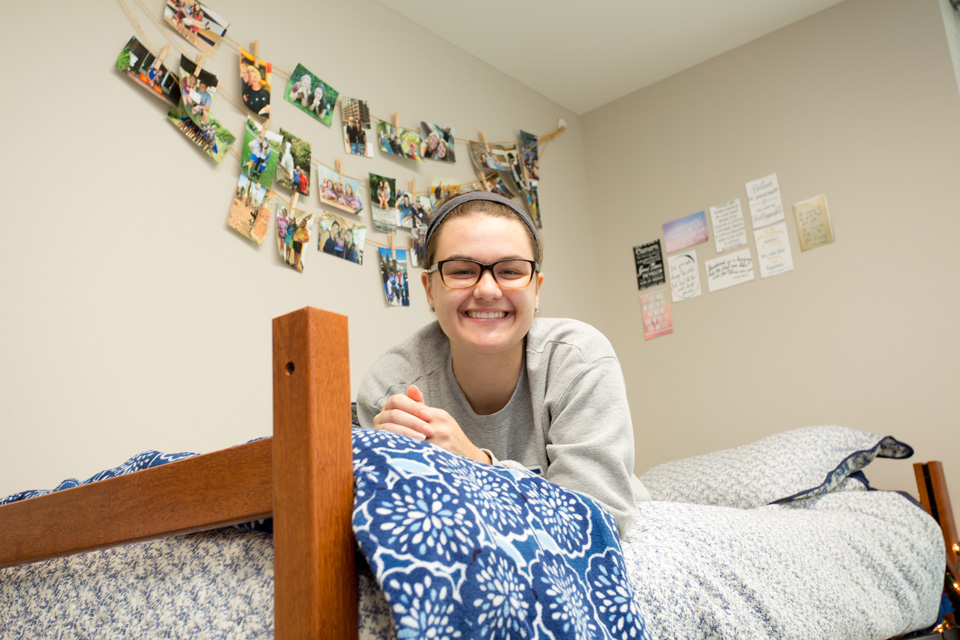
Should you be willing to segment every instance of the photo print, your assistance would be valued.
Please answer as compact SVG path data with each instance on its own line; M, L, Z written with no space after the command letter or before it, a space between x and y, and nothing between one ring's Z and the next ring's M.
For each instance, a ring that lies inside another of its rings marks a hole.
M229 23L205 5L195 0L167 0L164 12L164 19L175 31L207 57L213 59L226 33Z
M380 247L378 250L381 274L386 301L391 306L409 307L409 285L405 249L395 249L392 253L390 248Z
M454 134L452 127L443 128L435 124L425 122L421 122L421 137L420 154L422 158L455 163Z
M471 160L478 172L484 176L484 189L512 198L521 194L520 181L521 169L516 145L507 145L485 144L478 142L469 142Z
M403 128L398 128L384 121L379 121L377 130L380 149L386 153L415 160L422 161L420 154L420 147L421 141L419 133Z
M280 151L282 139L280 134L265 129L249 116L246 121L243 145L241 151L241 166L244 173L252 180L268 188L272 187L280 156Z
M378 231L389 233L395 231L398 224L398 214L396 208L396 179L382 176L369 172L369 182L372 205L371 209L374 228Z
M302 111L309 114L327 126L331 126L333 109L340 93L328 85L317 76L298 63L287 85L285 92L285 99L296 106Z
M270 212L274 210L275 192L253 181L246 174L241 173L234 198L231 204L228 219L228 226L259 245L262 245L269 226Z
M294 190L304 195L308 195L310 187L310 170L312 158L312 149L310 143L296 136L281 128L280 133L281 138L279 160L276 171L276 178L277 184L287 189Z
M200 124L208 120L213 97L216 92L218 84L218 76L202 69L198 71L195 63L185 56L181 55L180 69L181 89L181 103L186 109L189 116L195 123Z
M116 62L116 68L127 75L134 82L165 102L172 107L180 105L181 95L179 77L175 74L170 72L162 63L155 66L157 59L136 37L131 37L122 50Z
M540 215L538 196L539 166L538 139L536 135L520 130L520 148L519 152L521 172L521 195L528 211L539 229L543 227Z
M457 195L476 190L475 186L471 184L460 184L462 180L455 178L442 178L436 177L431 180L430 201L430 211L436 210L439 204Z
M373 157L374 143L370 136L371 123L367 101L341 96L341 113L343 122L345 149L347 153L368 157Z
M302 254L305 247L309 246L310 232L313 218L313 214L298 210L291 214L290 208L284 202L276 207L276 222L278 249L281 257L287 265L302 273L304 268Z
M236 137L228 130L214 116L209 116L205 122L197 123L192 120L185 106L182 103L169 111L167 115L168 120L172 123L183 133L185 137L199 147L210 157L214 159L217 163L221 162L231 145L236 141Z
M428 265L425 264L425 250L426 252L425 241L426 227L417 226L412 229L411 234L411 245L410 260L413 267L419 267L423 265L425 269Z
M355 221L327 212L320 214L319 220L318 247L323 252L357 264L363 264L363 250L365 239L366 227Z
M322 203L352 214L358 214L363 210L362 195L362 183L358 180L343 176L335 171L319 164L317 173L320 186L320 199Z
M425 226L429 223L430 213L430 199L426 196L417 196L411 192L401 191L397 193L396 202L396 208L398 212L398 226L409 229L419 226Z
M272 83L272 64L259 59L255 59L253 54L241 48L239 58L239 67L241 83L242 102L247 109L257 115L265 117L270 114L270 94Z

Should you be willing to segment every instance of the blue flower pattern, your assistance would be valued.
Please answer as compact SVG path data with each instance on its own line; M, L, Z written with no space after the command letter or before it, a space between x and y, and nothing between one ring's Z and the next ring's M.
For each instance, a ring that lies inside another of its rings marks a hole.
M480 465L423 442L387 432L353 429L354 467L359 489L355 495L354 530L361 551L381 587L392 614L398 640L413 638L449 638L587 640L594 639L649 639L643 620L634 607L614 519L590 498L563 489L528 472Z

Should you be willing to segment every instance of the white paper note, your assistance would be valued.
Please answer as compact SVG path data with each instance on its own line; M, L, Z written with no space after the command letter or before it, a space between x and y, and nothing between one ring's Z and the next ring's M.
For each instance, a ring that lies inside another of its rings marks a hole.
M782 222L765 228L754 231L761 277L766 278L793 270L792 256L786 223Z
M724 253L737 247L747 245L745 226L740 200L738 198L730 202L710 207L710 212L717 254Z
M711 260L705 261L708 287L710 293L726 288L750 281L754 279L753 262L748 248L743 250Z
M778 182L777 173L745 183L753 228L759 228L784 219L784 210Z
M695 250L668 257L672 298L674 302L691 299L701 295L701 289L698 258Z

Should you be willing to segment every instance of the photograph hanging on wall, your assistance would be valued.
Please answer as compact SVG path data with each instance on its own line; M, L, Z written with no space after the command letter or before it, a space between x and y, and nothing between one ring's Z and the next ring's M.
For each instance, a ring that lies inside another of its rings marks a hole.
M538 228L542 228L539 205L538 193L539 173L539 158L538 139L536 135L520 130L520 148L519 152L521 172L521 193L527 209Z
M366 227L353 220L323 211L319 218L318 225L318 248L323 252L357 264L362 264Z
M368 157L373 157L374 144L370 133L371 125L369 109L366 101L345 96L341 96L341 113L343 122L345 149L347 153Z
M641 290L665 283L665 272L660 239L634 247L633 248L637 277L638 289Z
M320 199L322 203L352 214L359 214L363 209L362 194L363 184L358 180L344 176L322 165L318 165L317 169L318 181L320 185Z
M228 216L228 226L259 245L262 245L268 229L270 217L275 205L275 192L253 181L246 174L241 173Z
M395 231L398 224L398 213L396 209L396 179L382 176L369 172L370 193L372 205L371 210L374 228L379 231L389 233Z
M255 59L253 54L241 48L239 58L239 67L241 82L242 101L245 107L255 114L266 117L270 112L270 105L272 81L272 64L259 59Z
M285 99L296 106L302 111L309 114L327 126L331 126L333 110L338 98L339 93L302 65L298 63L287 85L285 92Z
M402 128L395 127L391 124L384 121L379 121L377 130L380 150L386 153L419 161L422 161L420 150L421 139L418 132Z
M435 211L439 204L457 195L476 190L476 184L461 184L462 180L457 178L450 178L434 177L431 182L430 199L430 210Z
M421 122L420 138L421 136L420 155L424 160L429 159L454 163L455 159L455 144L454 131L452 127L444 128L432 123Z
M290 190L294 190L304 195L308 195L310 188L310 170L312 158L312 148L310 143L281 128L280 133L281 139L279 157L276 170L276 180L278 185Z
M415 226L411 232L411 244L410 261L413 267L419 267L423 264L425 268L429 265L425 265L425 239L426 227L422 226Z
M380 266L384 292L387 303L392 306L401 306L406 307L410 306L409 295L409 283L408 279L406 249L378 248Z
M196 63L181 54L180 68L181 88L181 100L191 119L198 124L204 123L209 119L212 100L216 93L219 81L216 75L202 69L197 69Z
M417 226L425 226L429 224L431 210L430 205L430 199L427 195L418 196L412 193L404 191L399 191L397 198L398 221L400 227L411 229Z
M236 141L236 137L228 130L214 117L210 116L207 121L199 124L193 121L182 103L169 111L167 115L168 120L178 128L187 139L191 141L217 162L221 162L231 145Z
M244 139L241 151L241 166L243 171L252 180L268 188L272 187L280 156L280 151L282 139L280 134L265 129L249 116L246 121Z
M172 73L161 63L156 64L158 59L135 37L131 37L120 53L116 62L116 68L127 75L134 82L165 102L172 107L179 106L181 99L180 81L177 74Z
M287 265L302 273L304 268L303 259L304 250L309 244L313 214L298 209L292 215L286 203L277 205L276 214L276 222L278 249L281 257Z
M164 12L164 20L170 26L182 37L195 47L205 56L213 60L230 24L207 6L195 0L167 0Z

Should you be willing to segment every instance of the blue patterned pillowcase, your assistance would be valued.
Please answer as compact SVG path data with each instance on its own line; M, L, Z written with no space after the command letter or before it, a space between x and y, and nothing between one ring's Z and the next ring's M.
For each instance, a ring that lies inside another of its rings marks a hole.
M353 521L357 542L385 595L393 617L398 638L515 638L567 640L599 639L649 640L632 593L614 519L594 501L576 492L568 491L529 472L479 464L418 440L384 431L353 429L355 499Z
M913 455L913 448L889 436L885 437L841 426L816 426L795 429L772 435L747 445L665 463L648 470L640 478L654 500L746 508L828 493L849 476L859 471L876 457L907 458Z

